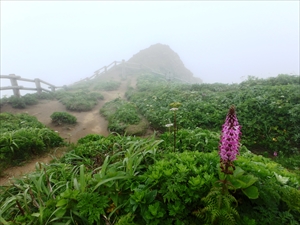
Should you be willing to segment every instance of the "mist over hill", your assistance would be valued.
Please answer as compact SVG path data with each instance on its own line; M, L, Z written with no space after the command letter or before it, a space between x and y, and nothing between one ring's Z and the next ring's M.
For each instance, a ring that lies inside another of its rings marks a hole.
M132 63L142 64L159 72L171 77L181 78L182 79L188 81L192 83L202 83L201 79L193 76L193 74L190 70L185 67L178 54L171 49L168 45L157 43L145 49L141 50L137 53L132 56L127 62Z

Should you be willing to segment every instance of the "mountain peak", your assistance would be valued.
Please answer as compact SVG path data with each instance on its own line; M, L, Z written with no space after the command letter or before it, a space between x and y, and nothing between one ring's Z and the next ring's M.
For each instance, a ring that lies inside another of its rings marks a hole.
M193 78L192 72L185 67L178 54L173 51L168 45L158 43L151 46L143 50L132 56L127 62L142 64L162 73L166 74L170 74L175 77L184 79L189 80Z

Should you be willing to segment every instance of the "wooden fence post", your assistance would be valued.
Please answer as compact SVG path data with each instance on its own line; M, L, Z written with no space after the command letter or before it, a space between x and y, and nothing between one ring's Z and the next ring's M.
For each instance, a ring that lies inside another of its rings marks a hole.
M40 81L37 77L36 79L34 79L36 86L38 95L39 94L43 93L42 92Z
M10 77L11 75L10 81L12 86L18 86L17 78L13 78L17 76L14 74L9 74ZM20 90L16 88L13 88L13 90L14 96L19 97L20 97Z
M55 87L54 86L50 86L52 92L55 92Z

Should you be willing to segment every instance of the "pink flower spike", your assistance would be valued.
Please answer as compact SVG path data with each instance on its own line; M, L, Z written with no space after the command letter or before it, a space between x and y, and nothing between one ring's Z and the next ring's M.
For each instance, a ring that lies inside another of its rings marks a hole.
M236 116L234 106L232 106L227 114L225 122L222 127L222 131L220 143L219 148L219 154L221 158L221 160L225 163L230 162L236 160L236 155L239 154L239 150L240 144L239 142L241 134L241 128L238 122L238 120Z

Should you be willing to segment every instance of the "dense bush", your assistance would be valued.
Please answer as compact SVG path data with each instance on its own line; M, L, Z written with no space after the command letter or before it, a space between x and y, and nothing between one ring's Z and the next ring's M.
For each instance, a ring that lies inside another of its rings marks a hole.
M134 137L89 135L80 140L73 150L66 154L61 160L49 165L40 165L35 172L29 175L24 179L15 181L15 185L1 191L0 204L0 212L1 222L9 221L38 224L57 223L97 224L101 223L124 224L211 224L211 212L216 212L217 217L225 207L213 205L220 200L212 198L207 202L208 196L219 182L222 176L219 167L219 157L217 151L211 150L211 152L188 151L171 153L165 148L162 141L152 138L148 140ZM237 161L235 161L236 171L230 178L233 185L240 188L230 188L231 196L238 201L227 206L237 214L234 220L238 225L251 224L299 224L300 207L299 176L288 171L276 163L263 157L252 154L247 148L243 147ZM259 192L254 197L250 191L246 192L243 188L250 185ZM215 224L230 224L232 218L228 216L221 221L215 220ZM200 139L201 145L205 146L205 138ZM27 195L29 186L32 194ZM206 207L213 207L211 211Z
M141 120L139 114L135 105L127 101L118 98L114 100L106 103L105 103L103 107L100 109L100 113L109 121L108 128L111 131L116 132L121 134L125 133L126 128L130 125L138 124Z
M261 85L268 86L285 85L296 84L300 84L300 81L299 76L295 75L280 74L276 77L272 77L265 79L259 78L252 76L248 76L248 79L245 81L241 82L241 86L252 86Z
M14 115L9 113L1 113L0 116L1 121L1 125L2 125L0 129L1 133L0 142L0 156L1 162L0 166L2 169L9 165L16 165L25 160L29 159L31 155L36 155L42 153L46 151L50 148L59 146L63 144L63 140L58 134L51 130L47 128L42 124L34 117L30 116L26 114L18 114Z
M170 110L169 104L173 102L183 103L177 112L177 125L179 129L194 129L198 127L218 132L224 121L223 115L227 113L226 110L232 104L236 106L239 120L243 126L243 144L247 145L250 149L258 152L268 150L272 152L281 150L281 154L293 154L299 152L300 148L300 125L299 127L300 116L299 101L300 103L299 86L294 80L283 85L265 85L247 86L243 84L239 85L211 84L200 84L193 85L161 83L152 78L142 77L137 84L137 90L130 90L126 95L138 108L141 113L150 123L153 128L162 132L166 131L165 125L173 122L173 114ZM281 79L280 75L279 77L274 79ZM277 84L283 83L278 81Z
M20 97L13 96L9 97L8 103L12 105L11 106L14 108L18 108L21 109L26 107L26 104L24 98Z
M55 112L53 113L52 113L50 117L51 117L53 123L57 123L55 124L60 125L64 123L69 124L75 124L77 122L77 118L74 116L66 112Z
M187 85L156 82L153 77L149 80L143 80L138 83L138 90L131 89L126 95L134 103L127 103L120 99L107 103L102 113L107 117L112 117L122 108L116 119L124 117L126 121L134 121L131 116L137 108L148 118L152 126L162 131L158 136L146 139L129 136L111 135L104 137L100 135L92 134L80 139L73 149L53 164L47 165L40 164L35 172L28 175L23 179L15 180L14 185L0 189L0 224L105 224L130 225L157 224L217 224L257 225L264 224L280 225L285 224L300 224L300 175L284 168L273 160L254 154L247 149L245 143L253 147L267 148L271 151L278 151L279 156L274 155L275 160L284 163L290 163L297 167L298 156L296 152L292 161L283 161L286 156L279 151L291 153L297 148L298 129L296 124L299 119L298 110L299 98L294 84L250 86L234 85ZM235 161L223 161L218 153L220 131L230 104L235 104L239 122L242 126L242 143ZM181 106L175 111L169 108ZM15 126L7 126L6 130L11 129Z
M92 109L98 102L98 101L103 99L104 98L102 94L94 92L80 91L75 92L65 91L59 91L57 92L56 93L56 98L65 105L68 110L77 111L88 111Z
M43 92L39 94L35 93L37 94L35 94L38 99L39 99L54 100L55 98L55 93L53 92Z
M5 95L4 97L0 99L0 108L7 104L8 104L9 101L7 97Z
M23 96L17 97L13 95L13 96L2 98L0 103L0 107L5 104L12 104L10 105L14 108L18 108L23 109L21 108L26 108L26 106L33 105L37 104L40 99L54 99L54 94L49 92L43 92L40 94L35 93L33 94L26 94Z
M207 130L199 128L197 128L193 130L187 129L181 129L176 132L176 144L175 148L179 151L193 151L210 152L218 149L220 138L220 133ZM163 133L160 137L163 140L164 148L169 149L173 149L174 145L174 133L172 129L169 130L171 131Z
M86 137L80 138L77 142L78 144L82 144L89 143L100 140L104 137L103 136L96 134L89 134L85 136Z
M34 105L38 103L38 99L36 95L34 94L27 94L21 97L22 98L23 98L26 105Z
M0 113L0 118L1 124L0 129L0 133L3 133L9 131L14 131L23 128L44 128L45 126L37 120L37 118L33 116L31 116L25 113L21 113L15 114L9 113L3 112L5 113Z

